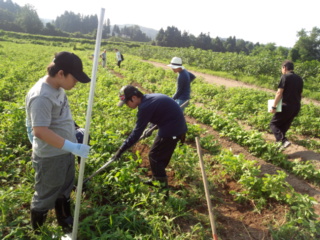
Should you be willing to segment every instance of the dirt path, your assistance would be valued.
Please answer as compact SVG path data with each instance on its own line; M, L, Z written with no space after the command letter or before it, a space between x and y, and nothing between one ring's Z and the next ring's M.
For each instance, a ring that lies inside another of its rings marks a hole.
M206 82L218 85L222 85L228 87L241 87L255 89L269 92L275 94L275 91L247 84L242 82L224 78L198 72L192 71L190 72L194 73L197 77L202 77ZM316 153L296 144L292 144L289 148L286 149L284 153L287 154L290 159L300 159L304 161L311 161L320 168L320 154ZM152 64L157 67L160 67L166 69L171 69L166 64L150 61L144 61ZM303 103L312 103L316 105L320 106L320 102L313 100L307 99L303 99ZM264 136L266 141L274 141L274 136L270 134L265 133ZM251 129L251 126L246 126L242 123L246 129ZM315 140L320 141L320 139L314 139Z
M228 191L235 190L239 187L237 182L228 182L222 188L218 186L214 194L225 201L223 204L217 203L215 209L219 215L218 220L222 227L220 231L223 235L225 239L237 239L241 240L248 239L272 239L265 223L272 219L281 222L285 222L285 213L287 210L281 205L276 205L271 209L267 209L263 212L258 214L253 212L251 207L241 205L234 201ZM255 160L260 166L261 174L277 174L277 170L284 170L276 166L254 156L243 147L223 137L209 126L202 124L193 118L186 116L187 122L191 124L198 124L203 128L207 130L206 133L215 136L222 148L231 150L235 155L239 154L243 154L247 160ZM314 198L319 203L314 206L316 214L320 215L320 188L305 181L288 172L287 182L294 188L297 193L305 194ZM301 158L301 160L313 160L320 163L320 155L309 150L297 145L293 144L290 148L286 149L284 153L290 158ZM196 72L192 72L209 82L230 87L248 87L272 92L273 91L260 88L239 82ZM145 156L145 167L148 167L147 156L148 147L138 144L133 148L141 150L141 156ZM270 134L264 133L266 141L274 141L274 137ZM169 184L175 187L174 177L169 174ZM155 66L167 69L167 65L152 62ZM112 72L120 77L123 76L113 71ZM247 130L252 127L244 125Z
M316 167L320 169L320 154L314 152L307 149L302 146L291 143L293 144L283 152L288 156L289 159L298 159L304 161L311 161ZM296 191L303 194L307 194L315 198L318 203L315 207L317 214L320 214L320 188L319 188L304 181L289 173L287 180L293 187ZM246 158L258 161L261 166L263 173L275 174L279 168L260 159L255 158L242 147L234 143L227 141L225 141L218 136L220 135L211 129L211 133L219 137L219 141L223 147L233 149L234 154L238 154L241 153L245 154ZM218 85L222 85L228 87L242 87L266 91L275 94L275 91L247 84L242 82L224 78L202 73L193 71L190 72L194 73L197 77L202 77L206 82ZM160 67L166 69L171 69L165 64L156 62L148 61L144 61L150 63L157 67ZM264 137L266 141L274 141L274 137L272 134L264 133ZM316 105L320 106L320 102L313 100L307 99L303 99L303 103L312 103ZM242 123L240 124L247 129L251 129L251 127ZM192 118L188 118L188 123L196 120L189 120Z
M193 73L198 77L201 77L206 81L209 83L213 83L217 85L222 85L226 87L241 87L253 89L261 90L275 94L275 91L268 89L260 87L254 86L256 85L251 85L243 82L230 79L222 78L224 77L219 77L208 74L200 73L201 72L189 71ZM143 62L147 62L152 64L157 67L160 67L166 69L171 69L167 65L162 63L150 61L145 61ZM320 106L320 102L315 100L303 98L302 102L307 104L312 102L314 104L318 106Z

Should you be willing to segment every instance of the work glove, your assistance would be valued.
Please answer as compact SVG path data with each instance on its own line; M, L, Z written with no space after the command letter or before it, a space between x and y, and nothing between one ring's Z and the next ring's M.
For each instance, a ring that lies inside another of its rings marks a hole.
M158 128L157 125L153 124L149 124L148 128L145 129L143 133L141 138L146 138L151 136L153 131Z
M154 129L148 128L146 128L143 133L142 138L146 138L151 136Z
M124 151L123 151L120 147L111 159L111 160L115 161L113 160L118 160L120 158Z
M83 158L87 158L89 154L90 146L83 144L75 143L68 141L70 140L65 140L64 144L62 148L62 150L64 150L70 152L75 155L79 156Z

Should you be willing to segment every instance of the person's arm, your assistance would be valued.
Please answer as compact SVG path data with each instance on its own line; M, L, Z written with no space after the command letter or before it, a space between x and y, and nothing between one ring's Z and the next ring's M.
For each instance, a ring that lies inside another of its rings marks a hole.
M65 151L70 152L75 155L82 157L87 158L89 153L90 147L88 146L89 145L70 142L69 140L65 139L58 135L47 127L33 127L33 131L34 135L35 136L50 145L57 148L61 149Z
M282 88L278 88L278 89L275 96L274 103L270 111L271 113L275 113L276 111L277 106L279 102L282 98L283 97L283 93L284 89Z
M43 127L33 127L33 135L50 145L60 149L63 147L65 139L58 135L47 127L41 126Z
M190 77L190 82L191 82L197 77L195 75L190 72L188 72Z
M172 98L175 100L180 98L179 97L182 95L183 88L184 90L184 85L186 81L183 81L183 79L180 74L177 81L177 88L175 93Z

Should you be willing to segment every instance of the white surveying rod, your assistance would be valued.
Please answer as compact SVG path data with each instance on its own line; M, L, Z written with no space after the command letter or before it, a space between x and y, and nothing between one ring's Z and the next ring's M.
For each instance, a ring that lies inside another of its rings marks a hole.
M101 8L100 18L99 20L97 33L96 38L95 50L94 55L94 61L92 71L90 90L87 112L86 117L86 121L83 144L87 144L88 142L89 131L90 125L91 117L93 101L96 81L96 74L98 66L98 63L100 48L102 34L103 24L105 9ZM74 216L73 229L72 236L72 240L77 240L78 225L80 208L82 191L83 180L85 164L85 158L81 158L80 166L76 196L76 202Z

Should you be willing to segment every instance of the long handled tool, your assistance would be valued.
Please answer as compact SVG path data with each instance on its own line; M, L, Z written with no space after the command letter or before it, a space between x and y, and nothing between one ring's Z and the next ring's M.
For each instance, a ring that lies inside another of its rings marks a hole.
M208 184L205 171L204 169L204 165L203 163L201 150L200 146L199 139L197 136L195 139L196 140L197 150L199 157L200 164L203 180L204 185L205 189L206 198L208 207L209 214L211 225L212 232L213 236L213 240L218 240L218 236L217 236L215 224L212 208L210 197L209 189L208 188Z
M101 172L113 162L116 160L116 159L112 157L113 158L111 158L101 167L95 172L87 178L84 180L83 184L87 183L89 180ZM157 128L157 125L154 125L153 127L149 129L147 133L146 131L143 133L139 139L139 141L147 137L148 136L148 132L149 132L151 131L151 132ZM188 100L179 106L182 108L184 107L188 104L189 100Z

